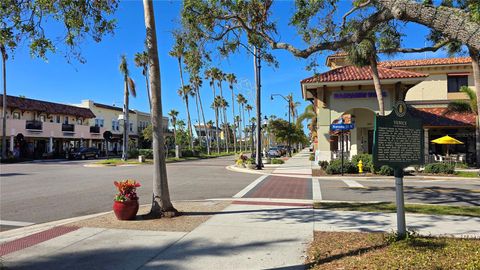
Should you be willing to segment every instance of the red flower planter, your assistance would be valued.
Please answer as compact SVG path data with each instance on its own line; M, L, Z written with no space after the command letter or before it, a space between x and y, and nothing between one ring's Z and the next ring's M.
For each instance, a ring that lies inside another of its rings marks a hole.
M124 202L114 201L113 208L115 214L118 220L133 220L138 212L139 206L138 200L130 200Z

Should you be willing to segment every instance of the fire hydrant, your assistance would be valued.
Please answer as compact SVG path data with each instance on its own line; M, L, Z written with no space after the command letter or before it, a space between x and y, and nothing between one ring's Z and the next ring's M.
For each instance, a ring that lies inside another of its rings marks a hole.
M358 164L357 165L359 173L363 173L363 164L362 160L359 160Z

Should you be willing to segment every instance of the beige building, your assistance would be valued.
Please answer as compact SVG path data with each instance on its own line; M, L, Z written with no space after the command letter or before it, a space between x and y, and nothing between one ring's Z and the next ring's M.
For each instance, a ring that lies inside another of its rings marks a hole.
M95 114L90 109L50 102L21 97L7 96L7 119L6 124L7 146L11 154L18 157L29 158L40 158L56 156L64 156L66 152L72 147L91 146L95 146L103 140L102 134L106 129L102 127L97 127L91 124L91 120L95 118ZM2 100L3 96L0 94L0 107L3 107ZM0 125L0 135L2 131L2 125Z
M471 59L467 57L459 58L443 58L412 60L386 61L379 63L379 72L384 100L385 114L389 114L395 101L404 99L411 108L411 114L422 119L425 132L425 154L427 159L431 159L436 155L442 155L446 150L444 146L431 144L431 140L449 134L465 143L450 148L450 152L456 153L469 163L473 163L475 158L475 114L447 113L446 109L449 102L456 100L464 100L468 97L458 90L463 85L473 87L473 81ZM301 81L303 97L314 104L318 115L316 136L315 141L316 160L330 160L338 157L338 152L342 145L349 156L364 153L372 153L374 121L375 114L379 112L377 100L369 67L357 67L349 65L344 54L339 53L328 57L326 65L333 69ZM339 134L329 129L330 125L339 122L343 115L351 115L355 123L355 128L346 133L343 142L339 138Z

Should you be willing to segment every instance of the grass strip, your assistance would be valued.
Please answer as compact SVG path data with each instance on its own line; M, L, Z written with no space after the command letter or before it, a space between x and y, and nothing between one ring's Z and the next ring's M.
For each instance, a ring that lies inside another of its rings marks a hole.
M200 154L200 156L188 157L174 158L176 157L170 157L166 159L166 163L167 163L196 160L205 159L215 158L227 156L235 155L235 153L213 153L209 155L205 154ZM111 159L101 160L94 163L94 164L103 165L109 165L116 166L120 165L139 164L153 164L153 160L149 159L145 160L145 162L143 163L138 162L138 159L129 159L126 161L117 158L115 159Z
M348 232L315 232L313 241L309 248L306 263L310 269L320 269L324 270L337 269L458 269L480 269L480 239L465 239L442 237L422 237L414 234L403 240L395 241L394 234L382 233Z
M475 178L479 177L479 176L478 172L473 172L461 171L457 171L456 173L455 171L455 175L459 177L470 177Z
M435 205L419 204L405 204L405 211L408 213L429 214L436 215L454 215L463 216L480 217L480 207L468 206ZM314 208L319 209L323 209L345 211L377 212L396 212L396 207L394 203L387 202L371 203L358 203L336 202L314 202Z

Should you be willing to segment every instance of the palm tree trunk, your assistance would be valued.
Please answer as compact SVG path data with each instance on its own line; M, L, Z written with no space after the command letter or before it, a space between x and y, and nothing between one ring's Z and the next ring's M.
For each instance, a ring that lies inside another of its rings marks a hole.
M217 107L213 110L215 110L216 128L216 135L217 149L217 153L220 153L220 143L219 139L218 124L218 107Z
M188 132L190 137L189 141L190 145L190 149L193 150L193 137L191 121L190 114L188 108L188 98L184 92L183 96L184 94L183 98L184 98L187 111L187 118ZM184 86L183 70L181 61L181 57L177 57L179 69L182 90L183 90L185 85Z
M200 91L198 89L197 94L200 106L200 108L202 116L203 123L206 139L207 146L206 144L207 150L207 155L209 155L211 154L210 149L210 137L207 130L207 126L205 120L204 112L202 102L200 95Z
M223 124L225 131L224 130L225 143L226 151L228 154L229 150L229 131L228 127L226 127L227 122L226 111L226 107L223 107L222 105L223 116L223 120L224 124ZM222 86L220 81L220 87L219 85L220 91L220 95L222 100L224 99L223 96L223 91Z
M195 90L195 100L197 115L198 125L200 125L200 116L199 107L198 96L198 92L196 88ZM199 140L199 144L200 146L202 145L201 141L201 137L200 137L198 132L196 131L197 132L197 136ZM198 127L199 129L200 131L200 126Z
M480 167L480 117L478 117L478 115L480 111L480 51L475 49L471 47L469 47L469 52L470 56L472 59L472 65L474 81L474 85L477 98L477 107L476 136L476 161L477 167Z
M233 130L233 136L234 148L234 152L237 152L237 139L236 132L237 130L235 120L235 108L234 103L235 105L234 96L234 92L232 88L232 112Z
M123 135L122 156L122 160L127 160L128 158L128 152L127 154L128 148L128 141L129 121L129 93L128 82L128 78L125 74L124 100L124 111L123 109L124 117L124 126Z
M152 102L152 112L151 116L153 132L152 133L154 165L153 184L153 195L152 206L149 215L156 217L166 216L170 217L175 215L179 212L173 206L170 199L165 159L165 155L163 131L161 89L161 83L157 44L155 23L153 5L152 0L143 0L147 43L150 69L149 70L150 85Z
M147 67L147 71L145 75L146 87L148 97L149 105L150 113L152 113L151 110L152 107L151 102L151 96L149 84L148 75L148 69Z
M385 115L384 103L383 98L381 87L378 70L377 66L376 55L377 54L372 54L370 57L370 66L372 70L372 76L375 90L379 107L379 112L381 116Z
M246 123L245 116L245 112L244 105L242 102L242 119L244 140L244 151L247 151L247 141L246 137L247 135L245 129L245 121Z
M7 154L6 135L6 117L7 105L7 101L6 94L7 96L6 83L6 53L5 49L2 44L1 47L2 45L2 57L3 71L2 69L3 83L2 112L2 150L1 154L2 159L6 159L7 157L6 152Z

